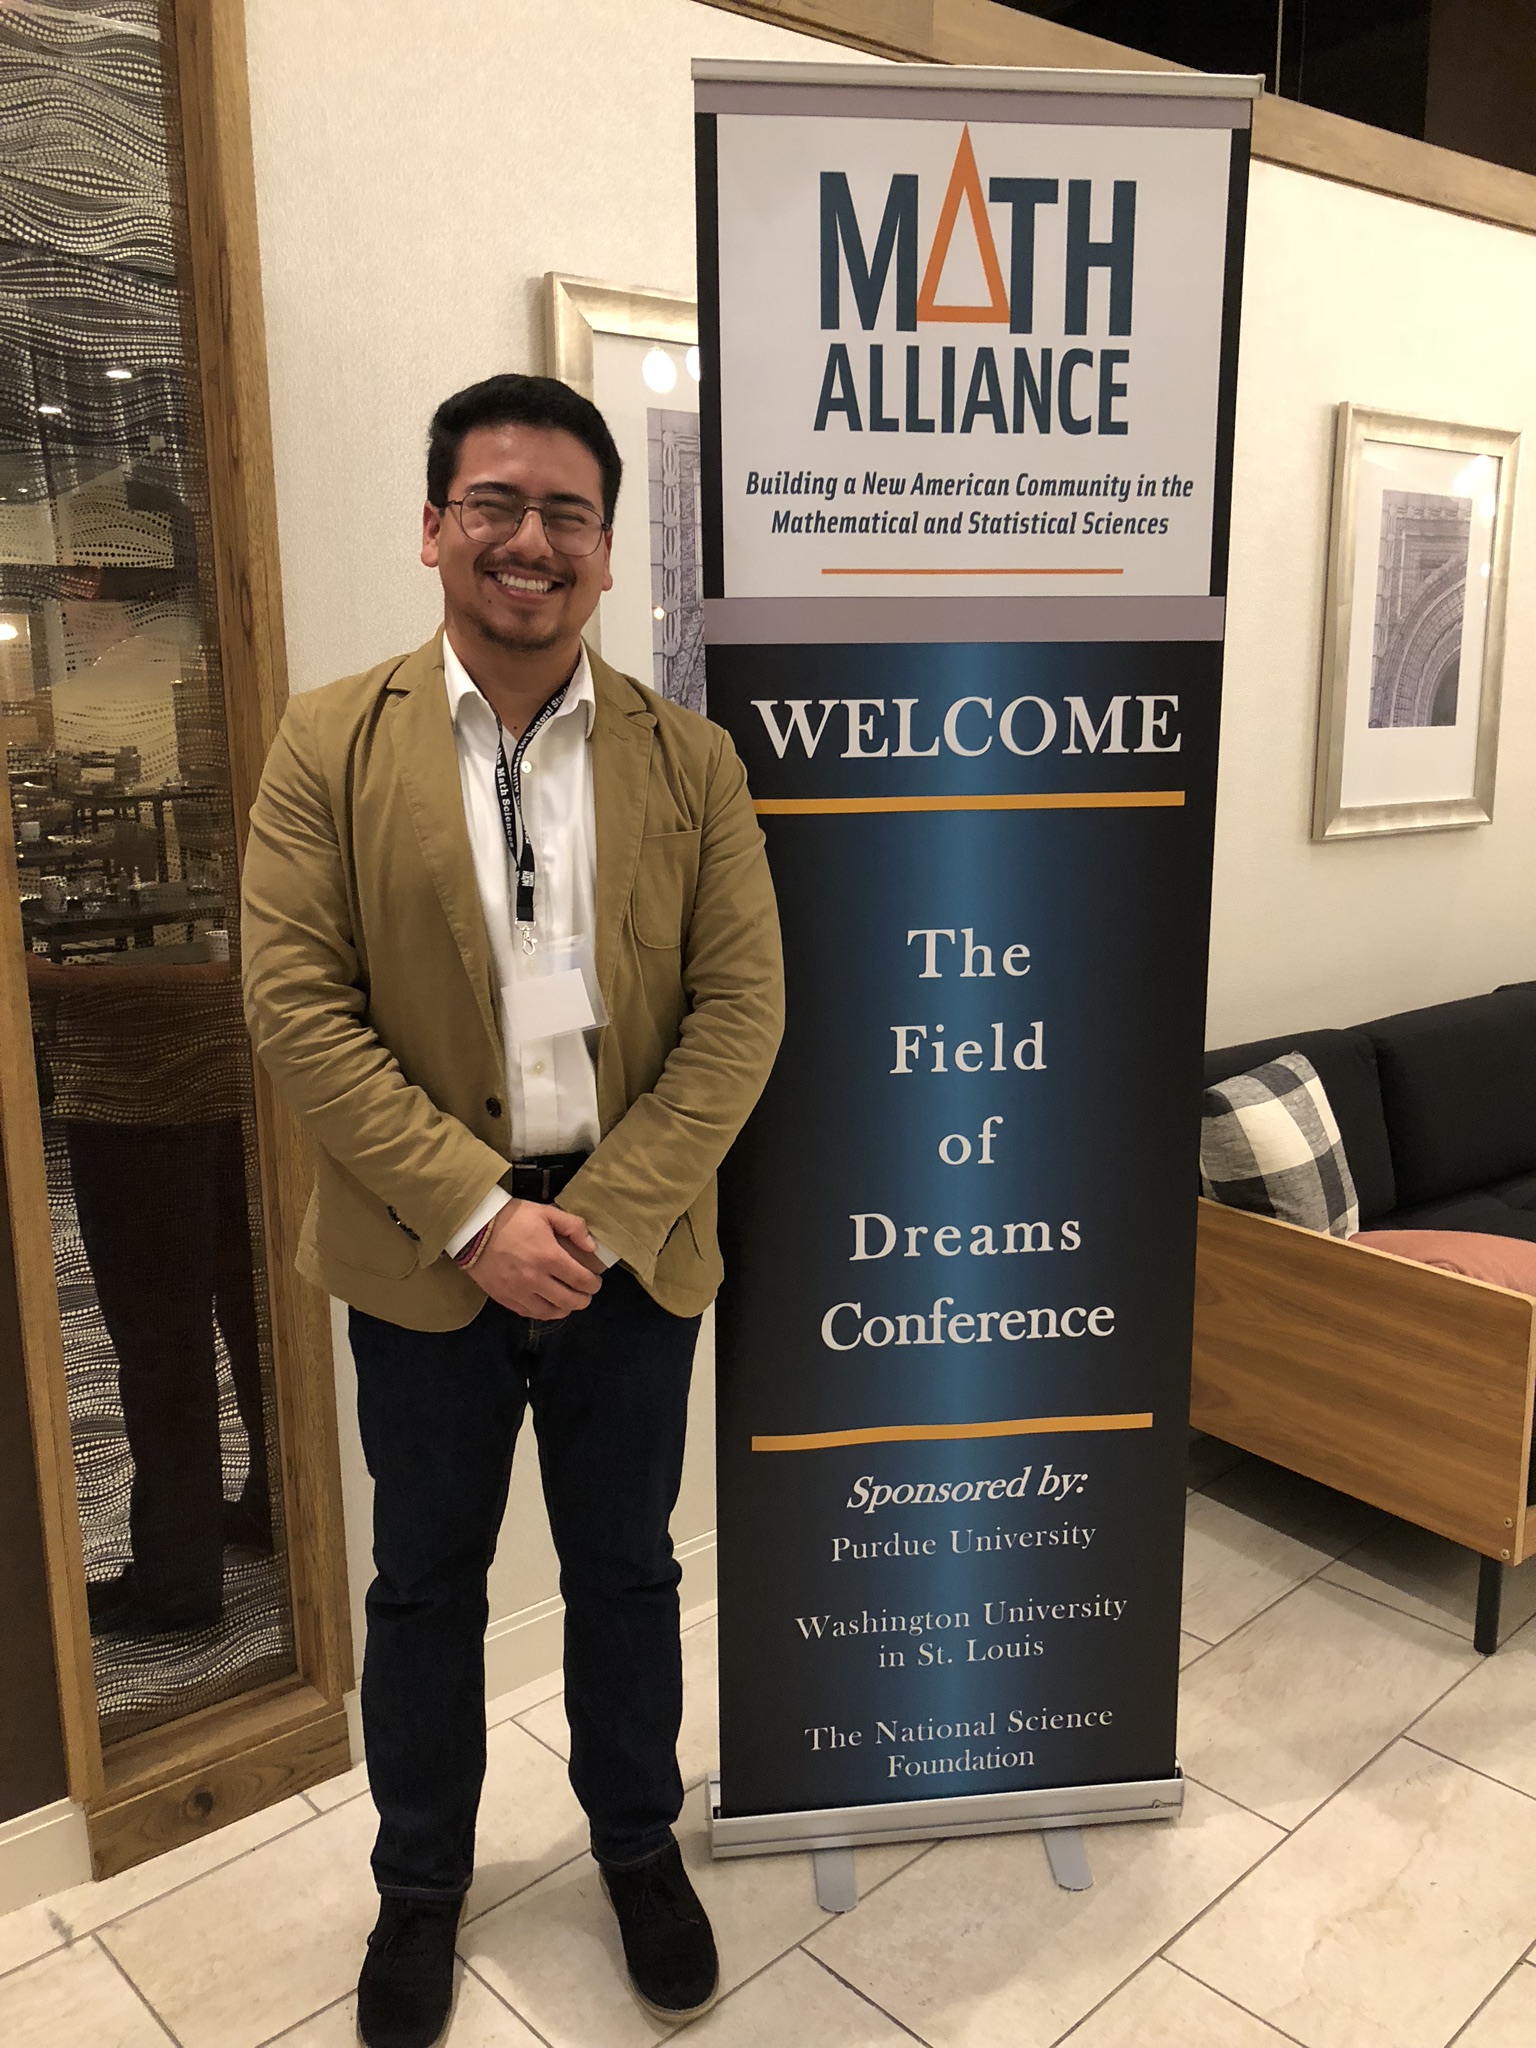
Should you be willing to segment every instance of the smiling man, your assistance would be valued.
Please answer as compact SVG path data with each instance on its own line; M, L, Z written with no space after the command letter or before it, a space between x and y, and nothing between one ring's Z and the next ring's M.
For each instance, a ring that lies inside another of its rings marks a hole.
M445 627L422 649L291 700L254 804L244 881L247 1014L258 1053L315 1141L318 1182L301 1237L300 1270L349 1304L362 1445L374 1483L374 1559L361 1694L365 1748L380 1823L372 1861L382 1903L359 1983L359 2029L369 2048L426 2048L444 2029L486 1755L483 1646L488 1584L520 1423L531 1408L549 1521L561 1564L571 1771L638 1997L669 2023L706 2010L717 1990L715 1943L671 1833L683 1797L675 1753L682 1701L677 1582L667 1525L680 1482L689 1378L700 1318L719 1282L714 1173L766 1081L782 1025L781 965L772 888L744 775L724 732L606 667L581 640L608 573L621 459L597 409L555 380L502 375L445 400L431 423L420 559L441 579Z

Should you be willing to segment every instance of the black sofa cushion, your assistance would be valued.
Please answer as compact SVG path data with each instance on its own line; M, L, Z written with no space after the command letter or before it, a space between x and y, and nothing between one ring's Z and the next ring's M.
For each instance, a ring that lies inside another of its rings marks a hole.
M1393 1230L1447 1230L1508 1237L1536 1243L1536 1210L1513 1207L1492 1193L1474 1193L1403 1209L1383 1218L1374 1228Z
M1536 988L1506 988L1492 993L1377 1020L1363 1027L1374 1046L1400 1210L1406 1211L1526 1177L1536 1170ZM1493 1225L1447 1224L1433 1227L1489 1228Z
M1206 1051L1203 1082L1207 1089L1294 1051L1306 1056L1322 1081L1339 1128L1359 1202L1361 1228L1371 1227L1395 1209L1398 1198L1377 1070L1375 1046L1363 1030L1326 1030L1302 1032L1252 1043Z

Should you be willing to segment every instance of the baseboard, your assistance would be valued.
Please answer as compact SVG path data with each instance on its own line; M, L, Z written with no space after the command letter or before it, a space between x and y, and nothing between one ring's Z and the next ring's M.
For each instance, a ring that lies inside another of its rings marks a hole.
M71 1800L62 1799L0 1824L0 1915L61 1891L92 1880L91 1853L83 1809Z
M715 1600L717 1589L717 1531L711 1529L677 1545L676 1554L683 1568L680 1590L680 1601L685 1620L691 1611Z
M493 1622L486 1634L486 1697L492 1700L558 1673L561 1666L564 1604L557 1596ZM679 1598L685 1613L713 1599L716 1591L716 1532L712 1529L678 1544L675 1552L683 1569Z
M486 1702L501 1704L501 1717L507 1713L508 1696L529 1690L532 1705L542 1681L558 1682L563 1650L563 1602L557 1596L490 1623L485 1641ZM717 1577L716 1531L710 1530L676 1545L676 1554L683 1569L680 1591L684 1627L707 1618L716 1596ZM353 1765L364 1761L359 1696L355 1689L344 1698Z
M67 1798L0 1823L0 1915L91 1880L93 1874L90 1844L83 1809ZM491 1700L559 1673L563 1603L557 1599L543 1602L494 1624L487 1634L487 1697ZM677 1546L683 1573L680 1594L686 1626L716 1597L716 1532L709 1531ZM356 1690L344 1700L355 1761L362 1757Z
M342 1704L346 1715L351 1762L354 1766L364 1761L364 1750L359 1689L355 1687L344 1696Z
M488 1628L485 1643L486 1695L488 1702L559 1670L562 1654L564 1604L557 1596L496 1621Z

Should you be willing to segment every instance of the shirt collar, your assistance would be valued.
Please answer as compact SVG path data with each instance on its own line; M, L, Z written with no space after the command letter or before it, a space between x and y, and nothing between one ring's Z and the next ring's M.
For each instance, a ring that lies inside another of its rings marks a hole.
M445 631L442 640L443 664L451 717L457 730L465 704L479 704L492 718L491 708L457 655ZM585 736L590 739L596 711L595 689L587 649L583 641L580 657L555 718L580 712L584 722ZM482 714L471 710L471 720L478 719Z

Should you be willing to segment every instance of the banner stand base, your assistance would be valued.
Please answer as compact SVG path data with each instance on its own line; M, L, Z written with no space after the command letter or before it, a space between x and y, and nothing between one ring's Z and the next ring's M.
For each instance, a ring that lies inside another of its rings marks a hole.
M1042 1839L1053 1878L1058 1888L1074 1891L1082 1891L1092 1888L1094 1882L1082 1831L1077 1826L1042 1830Z
M858 1902L858 1888L854 1849L849 1848L831 1848L812 1851L817 1902L822 1912L843 1913L854 1910Z
M720 1814L720 1774L711 1774L708 1780L711 1852L715 1859L756 1855L833 1851L904 1840L925 1840L1029 1830L1074 1830L1093 1825L1176 1818L1183 1806L1184 1784L1177 1767L1172 1777L1143 1781L986 1794L795 1812L737 1815ZM1079 1877L1088 1871L1085 1852L1071 1874ZM829 1865L828 1883L836 1882ZM1051 1854L1053 1872L1059 1859ZM1069 1882L1068 1889L1086 1888Z

